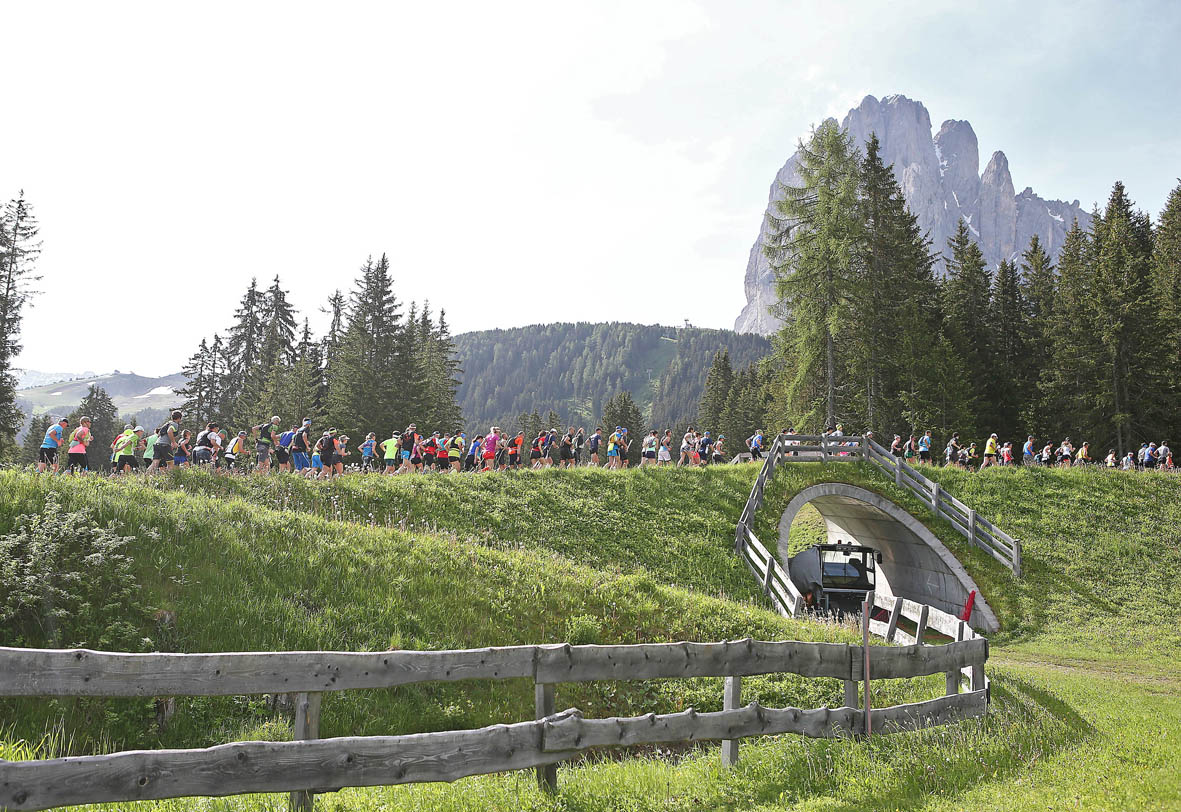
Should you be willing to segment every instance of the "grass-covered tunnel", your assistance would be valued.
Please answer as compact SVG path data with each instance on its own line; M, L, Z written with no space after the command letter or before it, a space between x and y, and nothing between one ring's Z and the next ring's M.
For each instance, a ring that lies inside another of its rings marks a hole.
M851 542L876 549L882 556L877 582L878 592L928 604L955 615L962 613L971 591L976 590L976 599L970 625L987 633L999 629L997 618L975 582L956 558L937 537L912 515L889 500L864 488L842 483L821 483L805 488L790 501L779 522L781 564L791 572L786 555L791 525L804 505L812 505L823 517L828 543Z

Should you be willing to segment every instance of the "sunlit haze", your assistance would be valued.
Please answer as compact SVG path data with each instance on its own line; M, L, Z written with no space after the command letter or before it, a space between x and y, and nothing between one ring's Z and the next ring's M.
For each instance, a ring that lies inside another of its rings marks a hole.
M0 16L7 34L0 55L8 97L0 137L0 195L7 199L23 188L41 222L40 292L26 316L19 366L47 370L176 372L201 338L224 329L249 278L281 276L297 307L322 329L321 309L334 288L349 287L366 255L390 254L399 296L445 308L454 332L558 320L619 321L730 327L744 303L742 277L774 174L810 127L829 115L842 116L864 96L900 93L924 102L936 127L948 117L971 121L984 156L1004 149L1017 187L1091 206L1122 178L1137 204L1156 217L1181 171L1181 123L1175 48L1181 37L1181 5L1170 3L592 3L307 4L287 3L4 3Z

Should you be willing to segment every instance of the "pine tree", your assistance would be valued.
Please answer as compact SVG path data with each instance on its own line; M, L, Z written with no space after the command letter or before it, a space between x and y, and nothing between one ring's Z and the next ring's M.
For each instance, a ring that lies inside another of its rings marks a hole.
M716 426L718 435L726 437L725 452L728 459L746 450L745 439L752 436L757 429L763 428L766 421L766 399L767 391L766 382L757 365L750 365L735 375L732 387L724 409Z
M1088 236L1075 220L1067 234L1058 259L1058 276L1051 310L1047 317L1050 339L1049 360L1040 372L1038 386L1040 398L1036 413L1038 417L1029 430L1037 439L1056 442L1072 434L1076 437L1080 431L1091 437L1098 437L1110 418L1100 415L1095 394L1101 385L1095 361L1101 354L1093 304L1093 281L1091 269L1092 244Z
M322 391L321 346L313 339L308 320L304 319L301 334L295 350L295 360L285 379L283 400L286 410L291 413L293 423L297 423L304 417L312 418L315 424L320 423Z
M702 399L698 408L697 421L702 427L716 430L721 424L722 415L727 405L735 381L728 351L724 350L715 354L706 378L705 389Z
M942 287L944 331L967 373L969 392L969 401L975 413L991 396L989 363L990 329L989 325L990 279L981 250L971 237L965 221L960 219L956 233L947 243L952 257L946 259L947 275ZM971 434L977 429L974 421L969 425L962 426L961 430Z
M858 154L847 135L830 119L815 129L807 145L800 143L798 170L803 186L797 187L782 186L783 200L776 204L777 214L771 217L768 241L764 248L775 272L779 314L785 318L777 348L787 377L779 391L785 400L782 408L795 423L815 427L838 420L838 399L845 387L839 355L844 330L848 323L856 281L861 275L859 267L864 223L858 199L860 172Z
M1021 289L1026 308L1025 348L1030 377L1033 383L1022 414L1023 431L1045 432L1046 426L1039 426L1040 414L1037 383L1050 363L1053 340L1052 333L1052 316L1057 286L1057 273L1037 234L1034 234L1027 249L1022 254L1022 274Z
M37 240L39 225L22 190L16 199L11 200L0 214L0 463L16 455L14 439L23 422L23 416L16 404L16 378L13 372L13 361L21 351L20 332L23 310L31 295L29 283L35 281L34 266L42 244Z
M907 423L905 401L914 399L926 377L933 340L941 329L937 287L933 271L936 255L931 253L931 243L921 230L916 216L909 211L891 166L884 166L876 133L866 143L866 153L861 165L861 213L864 223L863 255L857 266L861 273L854 287L847 354L850 383L849 414L860 428L886 432Z
M1110 416L1114 425L1115 447L1121 455L1140 440L1149 440L1163 429L1161 363L1162 358L1157 309L1152 300L1152 235L1147 215L1135 211L1122 183L1116 182L1101 220L1093 224L1094 246L1094 291L1095 323L1101 342L1105 384L1098 393L1100 408Z
M988 428L1003 437L1016 437L1023 428L1021 417L1034 389L1033 369L1029 363L1026 338L1028 331L1027 313L1028 307L1023 296L1015 264L1003 259L998 267L993 283L990 307L991 342L989 348L990 359L987 368L989 375L988 396L982 405L982 420Z
M1159 338L1163 341L1163 368L1168 371L1164 410L1170 417L1164 429L1169 438L1181 436L1181 337L1181 181L1170 193L1155 229L1153 251L1153 304L1158 309L1160 326Z
M188 383L176 393L184 399L181 409L199 426L214 420L215 410L213 374L215 365L212 351L207 341L202 339L197 350L182 369L182 373Z

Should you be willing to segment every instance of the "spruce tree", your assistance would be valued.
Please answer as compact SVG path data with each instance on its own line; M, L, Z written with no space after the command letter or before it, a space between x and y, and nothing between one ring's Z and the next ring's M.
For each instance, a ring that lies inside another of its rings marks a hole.
M1077 438L1079 431L1098 439L1110 418L1100 415L1095 394L1101 386L1096 360L1102 354L1093 304L1094 288L1091 266L1092 246L1089 236L1080 227L1076 219L1067 233L1058 261L1058 273L1052 308L1046 319L1050 337L1049 360L1039 373L1039 403L1035 413L1037 418L1028 431L1040 440L1059 442L1066 436Z
M1104 386L1097 392L1100 409L1111 417L1114 430L1114 445L1121 456L1126 449L1138 446L1140 440L1161 439L1155 435L1162 431L1165 418L1161 413L1163 392L1161 339L1158 324L1159 311L1152 300L1152 238L1148 216L1134 210L1122 183L1116 182L1102 218L1093 224L1094 246L1094 289L1095 325L1101 340Z
M965 222L962 218L958 224L956 234L947 242L951 256L945 260L947 273L942 289L944 331L967 373L968 390L968 402L974 413L978 414L981 404L991 399L990 344L989 312L991 280L980 248L971 237ZM960 428L967 433L973 433L977 427L974 419L970 424Z
M1033 383L1022 415L1023 431L1044 431L1045 427L1037 427L1040 418L1036 383L1050 363L1052 342L1052 317L1057 285L1057 273L1037 234L1033 234L1029 245L1022 255L1022 271L1021 290L1026 309L1025 348L1030 377Z
M1163 367L1167 374L1164 412L1170 417L1164 429L1170 440L1181 436L1181 181L1170 193L1155 229L1153 251L1153 305L1158 311L1162 344Z
M783 196L770 220L765 250L775 275L779 314L785 319L777 346L786 378L778 389L784 400L781 410L791 416L792 422L814 428L837 421L839 400L846 388L841 357L843 333L848 324L856 283L859 278L864 223L858 197L860 177L859 156L848 135L831 119L815 129L807 144L800 143L797 169L802 181L801 187L781 186Z
M724 350L715 354L706 378L704 393L697 412L697 422L703 428L717 430L721 423L722 415L727 405L735 381L728 351Z
M987 369L989 375L988 396L982 403L982 419L988 429L996 432L1002 437L1016 437L1023 429L1021 417L1034 389L1034 371L1029 362L1026 337L1028 331L1027 312L1028 306L1023 296L1015 264L1003 259L998 267L993 283L990 307L991 340L989 350L990 357Z
M17 198L10 201L0 213L0 463L16 456L15 437L23 422L23 416L16 404L16 392L17 380L13 371L13 361L21 351L20 330L24 308L31 295L29 283L35 281L34 266L42 244L37 240L39 225L22 190Z
M874 133L866 145L866 155L862 162L860 195L864 232L860 273L855 285L849 329L848 369L850 378L849 416L856 421L859 430L875 430L881 433L899 428L908 422L906 401L932 394L924 383L929 376L930 352L941 326L938 293L933 271L936 255L931 253L931 243L908 208L891 166L883 165L878 139Z

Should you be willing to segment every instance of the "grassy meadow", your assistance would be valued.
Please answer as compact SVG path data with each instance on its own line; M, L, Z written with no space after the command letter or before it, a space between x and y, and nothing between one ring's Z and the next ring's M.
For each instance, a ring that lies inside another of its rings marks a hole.
M125 535L143 605L138 615L145 651L441 648L540 642L619 642L755 638L852 641L852 629L772 614L749 573L731 552L735 519L757 472L753 465L700 470L552 471L465 477L352 477L316 484L288 476L225 478L187 470L145 481L39 477L24 472L0 471L0 537L52 502ZM545 810L736 809L1172 809L1181 804L1181 703L1175 671L1178 647L1177 535L1181 489L1174 477L1083 471L934 471L928 474L1025 543L1027 576L1019 582L866 464L783 465L769 488L755 531L769 547L777 543L777 519L792 495L813 482L840 480L869 487L913 511L965 562L1005 626L992 647L993 706L987 719L860 743L779 737L743 743L740 767L722 772L715 746L595 754L561 770L556 797L537 793L531 772L479 777L450 784L344 791L318 797L319 809ZM176 714L161 728L151 700L0 701L0 758L291 737L290 710L258 697L178 700ZM517 680L343 692L325 697L322 735L385 734L477 726L531 717L532 684ZM721 707L720 679L560 685L556 703L596 716ZM744 680L744 698L775 705L841 705L840 684L785 675ZM284 809L280 795L113 805L117 810ZM879 702L913 701L942 693L942 678L878 683ZM792 548L819 539L818 514L805 510L792 528Z

